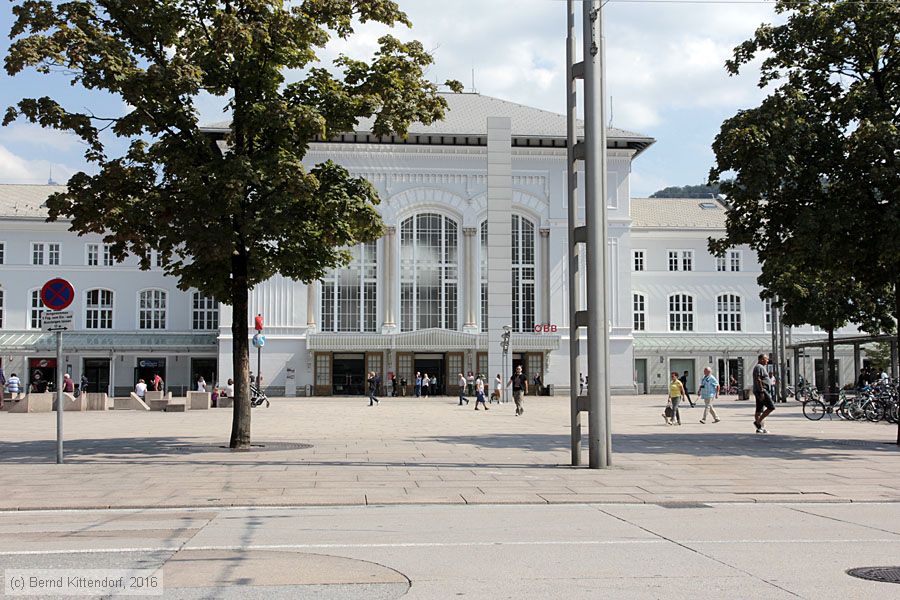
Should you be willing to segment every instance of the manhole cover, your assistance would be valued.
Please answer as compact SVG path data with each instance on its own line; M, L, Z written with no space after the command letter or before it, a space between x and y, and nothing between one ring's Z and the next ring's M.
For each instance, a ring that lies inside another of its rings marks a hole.
M880 582L893 583L900 583L900 566L887 566L883 567L865 567L855 568L847 570L847 574L861 579Z

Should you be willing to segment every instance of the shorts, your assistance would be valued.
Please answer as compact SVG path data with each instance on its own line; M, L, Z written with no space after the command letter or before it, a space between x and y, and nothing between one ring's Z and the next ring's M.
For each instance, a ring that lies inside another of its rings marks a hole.
M767 392L763 391L761 392L754 392L755 397L756 401L756 412L759 413L763 412L764 409L768 409L775 410L775 406L771 395Z

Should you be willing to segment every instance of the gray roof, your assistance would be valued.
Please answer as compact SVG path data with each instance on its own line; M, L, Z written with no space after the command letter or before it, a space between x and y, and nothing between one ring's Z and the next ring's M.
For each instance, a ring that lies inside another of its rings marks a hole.
M726 223L726 213L725 208L720 201L713 199L679 198L632 198L631 203L631 209L632 227L637 228L664 228L683 229L724 230Z
M47 197L52 193L65 191L67 187L59 185L36 185L0 184L0 218L35 219L44 219L47 215L47 210L45 204Z
M425 136L441 136L486 137L486 121L488 117L510 117L513 138L536 140L546 139L565 140L567 133L567 119L565 115L475 93L441 93L448 103L448 109L443 120L427 125L416 123L410 124L409 133L410 138ZM619 128L608 128L609 146L634 147L640 152L655 141L652 137ZM204 128L211 132L227 132L230 126L230 120L208 124ZM359 134L369 134L374 119L362 119L355 130ZM583 123L579 119L577 134L583 136ZM430 143L445 143L433 139Z

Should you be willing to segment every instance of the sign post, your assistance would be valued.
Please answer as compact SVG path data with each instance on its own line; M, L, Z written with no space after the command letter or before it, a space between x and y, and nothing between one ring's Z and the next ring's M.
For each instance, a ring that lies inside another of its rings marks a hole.
M43 305L52 312L46 312L42 317L42 330L56 333L56 341L57 379L56 383L57 435L57 451L56 460L57 464L62 464L64 459L63 448L63 415L64 409L62 355L62 332L71 329L73 318L72 312L64 311L73 301L75 294L74 289L68 281L60 278L49 280L42 288L40 295Z
M261 350L265 343L265 337L262 333L264 326L263 316L261 314L257 314L254 320L254 327L257 333L253 336L252 341L253 346L257 348L257 378L256 383L257 389L260 393L262 389L261 383L262 381L261 364Z

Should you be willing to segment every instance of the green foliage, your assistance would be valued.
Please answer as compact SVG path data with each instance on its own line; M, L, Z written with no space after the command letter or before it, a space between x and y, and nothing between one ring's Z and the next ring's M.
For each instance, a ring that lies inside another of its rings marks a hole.
M419 42L403 42L392 36L383 36L370 62L341 55L330 70L320 64L318 54L330 39L352 37L356 23L410 24L407 17L392 0L139 0L27 1L16 2L5 71L13 76L28 68L67 73L73 85L117 95L128 108L125 115L104 117L69 108L50 97L23 100L6 110L4 126L19 118L75 134L86 143L85 158L96 166L97 175L78 173L69 180L67 190L48 199L50 218L71 217L73 232L104 234L116 258L135 253L147 269L154 251L161 253L166 272L176 277L181 288L197 288L234 307L233 331L237 397L232 445L249 444L249 407L247 403L247 290L277 274L309 282L349 259L346 247L379 238L382 231L375 188L330 161L307 169L302 162L311 142L353 129L361 118L373 118L375 135L405 134L412 120L428 124L442 117L447 103L423 76L433 60ZM201 92L227 98L232 126L221 147L200 127L195 100ZM125 155L108 157L103 131L130 141ZM286 82L286 71L300 73L300 81Z
M657 191L650 195L651 198L687 198L708 199L718 196L720 187L718 183L712 184L691 185L681 186L670 186Z
M719 254L732 245L747 244L757 252L764 269L760 281L770 296L777 295L784 303L787 322L815 324L827 330L853 320L872 331L893 329L893 322L884 312L897 312L900 242L896 236L900 206L897 161L900 154L900 4L826 0L814 3L797 0L778 0L776 10L788 17L782 26L762 25L752 39L738 46L726 68L735 75L749 62L762 55L760 87L777 86L758 107L742 111L724 122L713 146L717 161L709 180L718 182L725 173L735 178L721 183L722 192L730 199L725 238L710 241L710 250Z
M865 358L869 360L872 367L880 371L888 371L891 363L891 348L889 343L885 342L879 342L865 349Z

